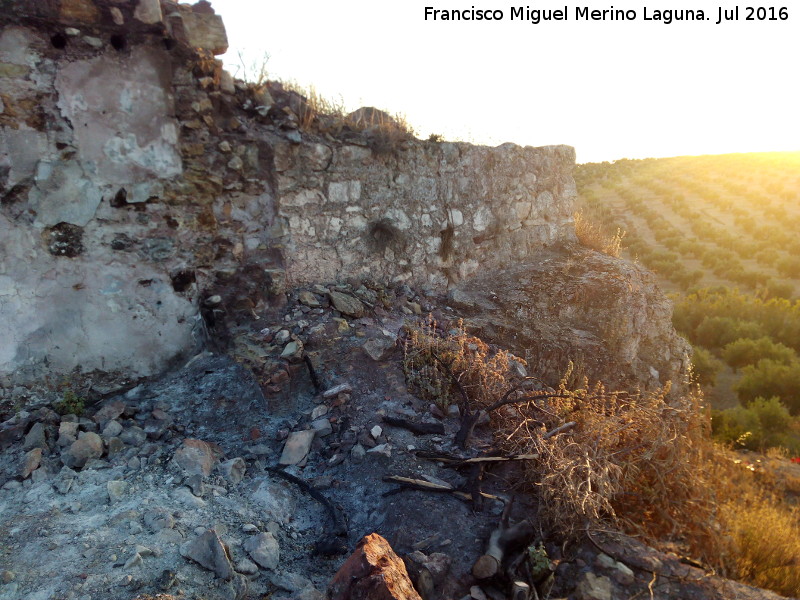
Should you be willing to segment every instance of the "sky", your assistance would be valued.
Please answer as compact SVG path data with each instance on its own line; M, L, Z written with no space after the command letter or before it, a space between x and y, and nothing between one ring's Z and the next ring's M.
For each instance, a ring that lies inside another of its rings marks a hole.
M648 0L607 3L578 0L514 3L491 0L401 0L396 2L355 0L300 1L212 0L212 5L225 21L230 47L223 59L229 71L241 78L243 67L266 63L269 79L293 80L353 109L368 105L404 115L420 138L435 133L449 139L492 145L508 142L532 146L567 144L576 148L578 162L733 152L800 150L800 1L775 0L775 20L747 21L747 5L718 0ZM448 21L425 19L425 6L441 10L502 10L502 21ZM533 22L511 18L511 7L566 11L567 20ZM635 10L635 20L577 20L577 8ZM643 20L664 9L704 11L707 21ZM739 20L716 24L720 7L731 12L738 6ZM779 20L781 3L787 4L788 20Z

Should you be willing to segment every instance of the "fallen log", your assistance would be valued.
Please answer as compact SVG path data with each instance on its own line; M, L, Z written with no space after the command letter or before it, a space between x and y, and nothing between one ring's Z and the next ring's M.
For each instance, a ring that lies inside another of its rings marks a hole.
M433 492L450 493L460 499L469 501L473 500L473 495L448 485L443 485L434 483L424 480L400 476L384 476L382 481L400 484L402 488ZM480 498L495 500L505 503L504 499L498 496L479 491ZM395 493L400 490L393 490L384 494L385 495Z
M344 519L331 500L315 489L308 482L284 471L281 467L266 466L266 470L296 485L305 493L322 504L331 518L332 526L329 532L324 531L322 536L315 546L316 553L326 555L342 554L348 552L347 539L348 531Z
M441 462L454 468L476 464L485 463L495 463L513 461L534 460L539 458L540 454L517 454L502 456L483 456L472 458L465 458L450 454L421 450L414 453L417 457Z

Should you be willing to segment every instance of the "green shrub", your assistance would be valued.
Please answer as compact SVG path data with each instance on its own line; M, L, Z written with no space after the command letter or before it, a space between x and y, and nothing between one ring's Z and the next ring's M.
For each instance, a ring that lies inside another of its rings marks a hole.
M712 431L715 438L722 442L755 451L762 451L774 447L784 447L796 452L800 447L800 441L790 433L794 419L778 397L767 399L758 397L746 407L739 406L721 411L712 411Z
M738 369L748 365L755 365L759 360L767 359L786 364L790 364L798 359L796 352L791 348L778 342L774 342L768 337L763 337L756 339L739 339L726 345L722 351L722 357L725 362L734 369Z
M54 403L53 407L55 411L61 415L72 414L79 416L82 415L85 408L85 399L79 396L72 389L65 389L62 399Z
M768 359L762 359L755 365L746 366L742 370L743 376L734 386L740 401L743 405L747 405L760 397L778 397L794 416L800 413L800 363L784 364Z
M765 332L757 322L745 321L730 317L713 316L704 318L701 324L697 327L693 341L707 348L721 348L741 338L756 339L764 336Z

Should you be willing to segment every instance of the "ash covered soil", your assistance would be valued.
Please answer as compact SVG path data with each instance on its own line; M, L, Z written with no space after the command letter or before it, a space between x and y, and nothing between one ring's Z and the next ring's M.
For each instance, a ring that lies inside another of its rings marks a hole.
M391 474L458 488L467 485L467 473L415 455L418 449L473 457L492 447L492 433L486 424L477 427L467 450L456 447L453 440L460 425L458 411L440 413L408 391L402 369L403 351L396 339L403 323L435 309L434 300L400 288L388 300L372 289L343 286L315 287L290 294L289 303L267 317L227 328L228 352L199 354L170 374L98 400L80 416L54 412L53 397L36 400L0 425L0 540L0 600L129 600L164 594L169 597L212 600L324 598L329 581L362 537L377 531L399 555L426 565L435 584L424 592L427 598L505 598L507 593L474 580L470 571L500 519L505 503L487 498L480 507L451 493L407 490L383 479ZM549 597L592 598L630 598L653 592L655 598L778 598L772 594L722 580L633 541L611 544L613 558L589 544L565 550L545 539L555 581ZM514 465L489 470L480 485L483 492L514 500L511 522L530 519L536 530L536 501L515 489ZM387 416L441 427L440 433L418 434L386 423ZM445 328L455 315L447 308L438 314Z

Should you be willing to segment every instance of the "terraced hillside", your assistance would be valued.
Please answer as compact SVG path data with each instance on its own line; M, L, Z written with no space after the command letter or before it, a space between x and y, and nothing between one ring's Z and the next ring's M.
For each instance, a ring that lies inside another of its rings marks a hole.
M714 424L717 435L746 447L784 446L796 454L800 451L800 359L800 164L800 152L743 154L620 161L579 165L576 171L583 220L594 223L609 237L619 230L624 233L621 255L640 262L658 274L664 289L676 297L675 326L694 344L696 373L716 409L728 409L715 415Z

